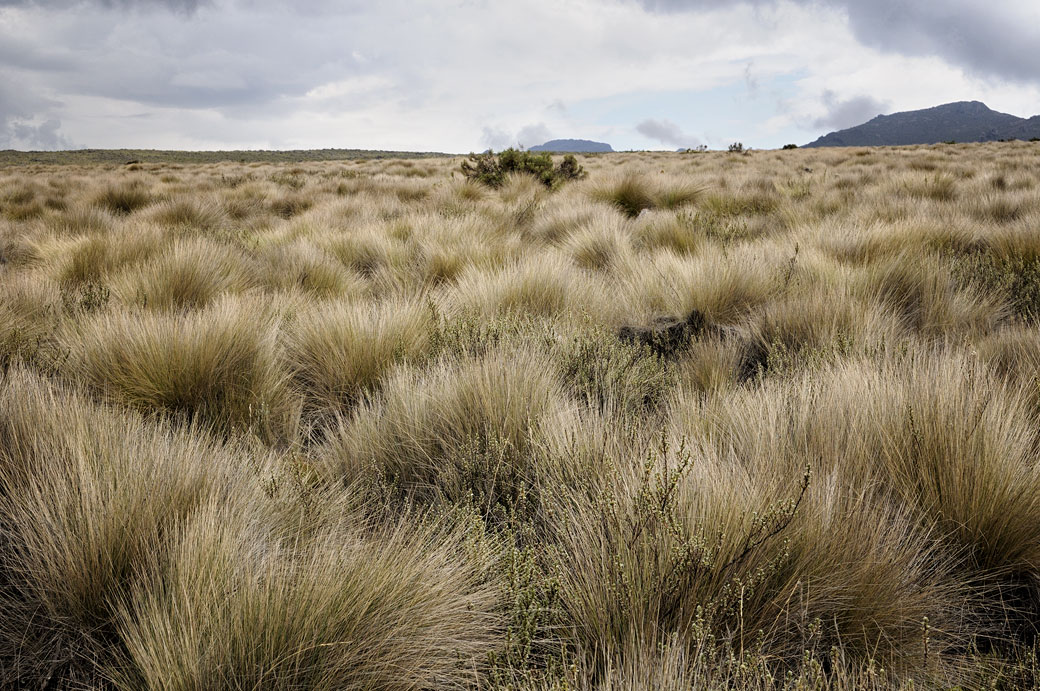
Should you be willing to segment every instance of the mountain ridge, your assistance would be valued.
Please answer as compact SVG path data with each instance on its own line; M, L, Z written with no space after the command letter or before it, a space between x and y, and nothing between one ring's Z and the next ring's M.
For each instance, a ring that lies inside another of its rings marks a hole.
M1040 137L1040 115L1024 118L992 110L981 101L958 101L924 109L879 115L859 125L829 133L804 146L809 147L842 146L892 146L922 144L932 144L949 141L964 142L979 142Z
M611 144L582 139L554 139L539 145L529 147L528 151L543 151L557 153L604 153L613 152Z

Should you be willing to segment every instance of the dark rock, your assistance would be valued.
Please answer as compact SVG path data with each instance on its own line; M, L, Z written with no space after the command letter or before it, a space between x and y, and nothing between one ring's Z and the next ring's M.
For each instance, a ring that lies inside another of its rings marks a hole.
M687 346L694 337L701 333L705 326L705 316L698 310L693 310L685 318L667 317L656 318L647 326L625 326L618 330L618 338L624 342L645 347L656 355L663 357L671 357Z

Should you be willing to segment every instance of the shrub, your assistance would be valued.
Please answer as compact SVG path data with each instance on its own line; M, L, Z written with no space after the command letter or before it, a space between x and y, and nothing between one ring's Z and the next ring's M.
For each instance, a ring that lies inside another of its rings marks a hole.
M799 145L793 144L787 144L783 145L782 150L790 150L797 149Z
M728 152L733 153L744 153L745 149L744 145L740 142L734 142L728 146Z
M536 154L509 148L496 155L490 150L482 154L471 154L468 160L462 163L460 169L465 178L474 180L492 188L503 187L507 174L518 173L531 175L548 188L554 189L566 181L584 178L587 174L572 154L566 154L559 165L554 166L551 154L544 152Z
M663 357L654 355L646 346L621 342L615 335L604 330L581 331L558 346L556 358L563 380L582 402L597 408L641 415L656 409L674 383L674 371Z
M1001 256L991 252L975 251L958 256L954 261L952 275L959 285L1005 300L1016 317L1033 323L1040 318L1040 258L1027 258L1017 253Z

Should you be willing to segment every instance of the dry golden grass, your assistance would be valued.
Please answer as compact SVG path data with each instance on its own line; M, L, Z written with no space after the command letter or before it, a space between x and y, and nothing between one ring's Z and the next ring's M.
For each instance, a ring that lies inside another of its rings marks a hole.
M533 179L515 175L496 191L460 179L457 159L183 165L7 167L0 175L0 687L19 688L222 689L597 689L1034 688L1040 680L1036 646L1040 600L1040 147L1025 142L980 145L704 154L639 153L585 157L589 177L550 192Z

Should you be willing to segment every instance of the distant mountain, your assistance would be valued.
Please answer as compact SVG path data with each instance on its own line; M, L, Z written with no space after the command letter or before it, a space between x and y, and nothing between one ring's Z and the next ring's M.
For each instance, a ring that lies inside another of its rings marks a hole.
M1033 138L1040 138L1040 114L1027 119L1023 119L1019 122L1006 130L1002 138L1012 138L1016 139L1029 140Z
M529 151L541 151L565 153L571 152L576 153L605 153L614 151L610 144L580 139L557 139L546 142L543 144L529 147Z
M824 135L806 146L811 147L836 146L867 146L933 144L947 141L966 142L996 141L1002 139L1028 139L1040 136L1040 115L1027 119L994 111L979 101L961 101L925 109L878 116L863 124Z

